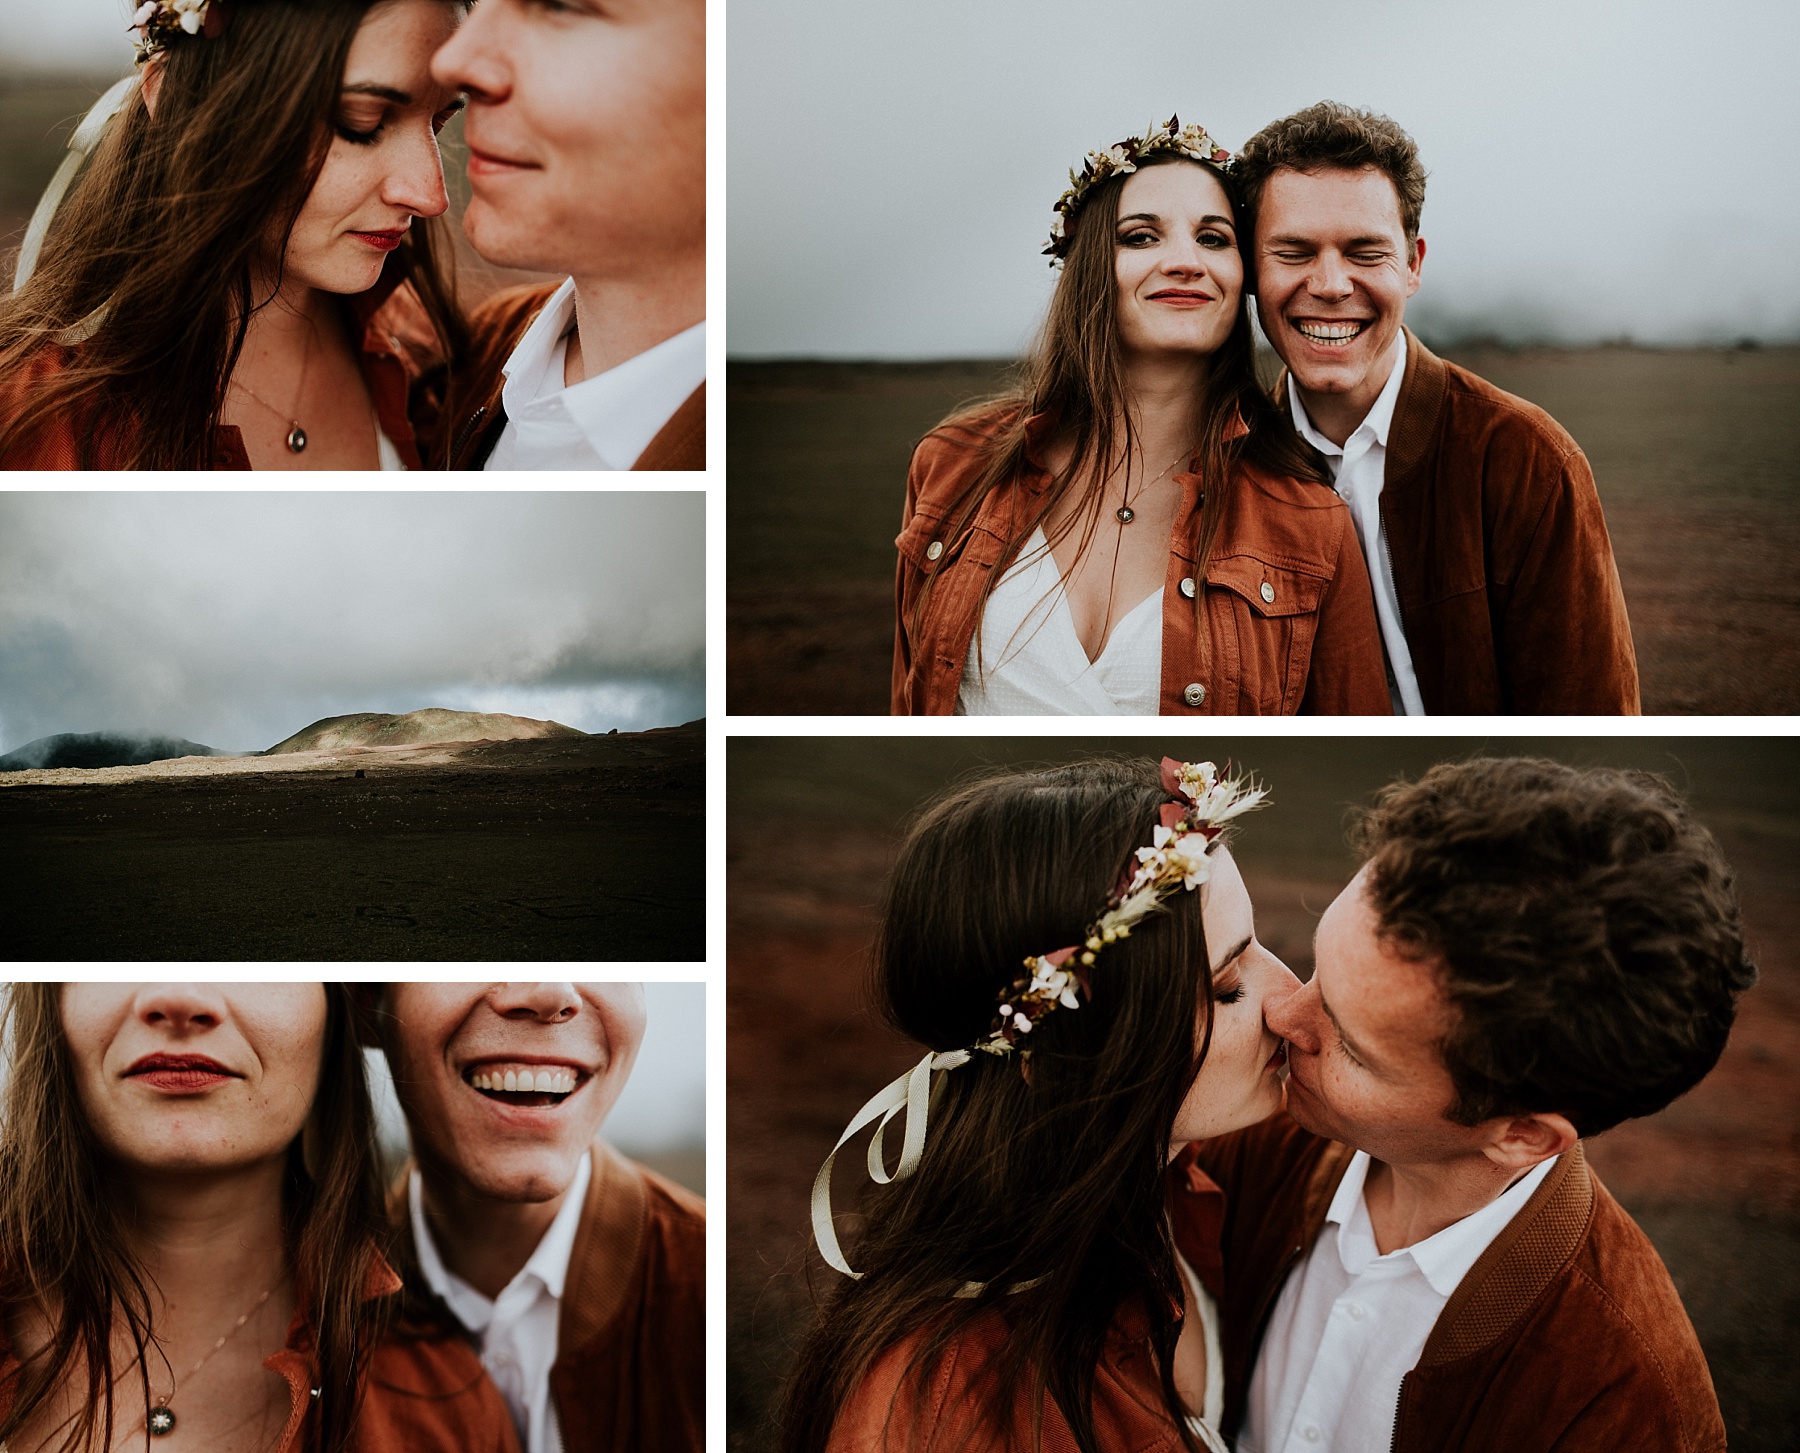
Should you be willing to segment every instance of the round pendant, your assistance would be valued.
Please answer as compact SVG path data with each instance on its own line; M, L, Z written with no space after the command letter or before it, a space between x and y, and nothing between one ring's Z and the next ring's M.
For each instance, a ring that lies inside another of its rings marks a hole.
M1122 506L1114 513L1121 524L1129 524L1135 519L1135 512L1128 506Z
M297 454L304 451L307 446L307 435L299 423L295 422L286 439L286 444L290 451Z
M148 1432L153 1436L164 1436L172 1432L175 1426L175 1416L166 1405L160 1405L151 1411L147 1423Z

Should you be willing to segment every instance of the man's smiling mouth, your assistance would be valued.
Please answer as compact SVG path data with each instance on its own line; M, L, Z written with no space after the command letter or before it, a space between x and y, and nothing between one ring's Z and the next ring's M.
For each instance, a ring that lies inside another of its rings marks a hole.
M1345 347L1363 332L1370 324L1365 320L1307 321L1294 320L1292 326L1310 341L1330 347Z
M465 1082L485 1097L504 1104L529 1107L547 1107L559 1104L578 1088L582 1076L569 1066L497 1062L482 1065L465 1073Z

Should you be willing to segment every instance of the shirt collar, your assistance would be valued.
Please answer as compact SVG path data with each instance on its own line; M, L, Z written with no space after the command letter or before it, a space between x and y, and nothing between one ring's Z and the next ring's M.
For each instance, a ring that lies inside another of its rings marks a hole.
M1299 432L1311 444L1329 457L1341 459L1365 432L1368 440L1362 447L1366 449L1371 444L1379 444L1385 449L1404 374L1407 348L1405 329L1397 334L1394 364L1384 387L1362 422L1342 447L1337 445L1316 430L1298 393L1292 370L1287 371L1287 389L1291 415Z
M1359 1276L1374 1262L1409 1258L1438 1295L1448 1298L1480 1256L1536 1190L1557 1160L1553 1157L1538 1164L1487 1205L1420 1242L1382 1256L1378 1255L1364 1195L1370 1156L1359 1150L1349 1165L1328 1209L1326 1222L1338 1224L1338 1251L1346 1273Z
M701 322L602 373L566 388L562 383L567 335L575 324L575 282L568 278L548 299L504 364L503 402L507 417L524 430L535 424L572 424L609 468L628 468L685 400L702 384L705 374L705 322Z
M422 1178L416 1166L410 1174L408 1190L409 1214L420 1267L430 1288L447 1302L462 1323L472 1331L483 1332L492 1318L497 1299L490 1299L448 1269L436 1247L422 1205ZM561 1208L531 1256L501 1294L531 1277L539 1281L552 1297L561 1300L592 1172L592 1154L584 1154Z

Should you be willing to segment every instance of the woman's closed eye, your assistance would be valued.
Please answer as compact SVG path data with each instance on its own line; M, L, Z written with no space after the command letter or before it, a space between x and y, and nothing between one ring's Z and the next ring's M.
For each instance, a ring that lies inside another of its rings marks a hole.
M1213 997L1216 1003L1224 1005L1229 1005L1237 1003L1245 997L1246 990L1243 984L1239 983L1228 988L1215 990Z

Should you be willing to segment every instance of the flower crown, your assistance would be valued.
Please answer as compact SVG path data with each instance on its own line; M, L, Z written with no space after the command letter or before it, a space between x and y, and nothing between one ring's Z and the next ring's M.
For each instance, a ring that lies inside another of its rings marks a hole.
M991 1033L974 1049L993 1054L1030 1053L1020 1042L1044 1016L1058 1008L1079 1009L1080 995L1089 993L1088 971L1106 946L1129 936L1133 928L1178 890L1190 891L1210 879L1209 853L1228 821L1262 804L1267 792L1240 779L1220 780L1212 762L1182 763L1164 757L1161 766L1162 784L1175 800L1162 806L1152 845L1136 849L1136 863L1088 929L1083 943L1024 959L1026 972L1015 979L1003 994Z
M1052 266L1065 257L1071 241L1066 226L1083 203L1090 188L1112 176L1134 173L1145 158L1163 151L1228 168L1233 162L1233 155L1217 144L1200 125L1180 126L1178 116L1172 116L1166 124L1151 127L1142 137L1129 138L1102 150L1088 152L1080 172L1070 171L1071 186L1057 201L1049 240L1042 252L1052 258Z
M135 13L128 33L136 37L136 63L141 64L163 50L180 35L200 35L207 39L216 39L225 32L230 22L229 0L145 0Z

